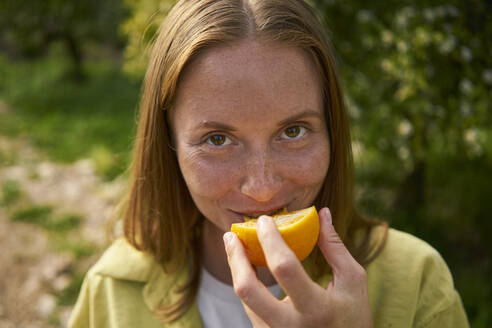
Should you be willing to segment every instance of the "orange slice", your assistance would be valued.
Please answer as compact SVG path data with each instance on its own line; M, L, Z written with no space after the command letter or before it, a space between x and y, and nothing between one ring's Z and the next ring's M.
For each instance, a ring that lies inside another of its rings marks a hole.
M286 214L288 213L285 207L284 207L272 216L273 217L278 216L276 215ZM258 219L254 217L252 217L244 216L245 221L256 220Z
M288 213L284 210L273 217L283 239L295 254L300 261L304 260L312 251L317 242L320 230L318 213L315 207L312 206L308 208ZM245 217L246 222L232 224L231 231L235 233L244 244L249 260L253 265L260 266L266 266L266 260L260 243L257 236L257 228L256 230L257 219Z

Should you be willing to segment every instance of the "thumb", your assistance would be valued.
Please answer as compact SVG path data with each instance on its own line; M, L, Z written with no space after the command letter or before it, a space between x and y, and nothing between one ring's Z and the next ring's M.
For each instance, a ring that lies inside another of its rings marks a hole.
M341 273L350 269L353 265L357 263L343 243L336 231L332 223L332 218L330 210L325 207L320 210L320 234L318 242L318 245L327 262L332 269L335 276L340 276Z

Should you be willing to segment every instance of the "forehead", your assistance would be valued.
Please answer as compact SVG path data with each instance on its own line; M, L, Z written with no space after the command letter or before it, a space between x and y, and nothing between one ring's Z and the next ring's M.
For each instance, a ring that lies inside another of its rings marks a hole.
M244 119L246 114L279 115L290 114L294 111L313 110L321 110L321 88L319 75L312 60L304 50L279 43L270 42L266 43L253 40L244 40L233 44L210 48L199 55L190 63L182 74L178 87L176 98L175 108L177 115L192 116L196 119L205 118L210 114L226 116L231 115Z

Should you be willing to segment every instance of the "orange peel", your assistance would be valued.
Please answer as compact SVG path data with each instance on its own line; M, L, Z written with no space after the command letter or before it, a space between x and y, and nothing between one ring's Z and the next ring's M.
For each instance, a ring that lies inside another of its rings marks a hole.
M311 207L291 212L287 212L285 209L278 214L272 216L282 237L285 242L300 261L304 260L312 251L318 240L320 227L318 214L315 205ZM245 217L245 222L232 224L231 229L239 238L245 247L247 256L252 264L258 266L267 266L264 254L258 238L256 229L257 219L253 218Z

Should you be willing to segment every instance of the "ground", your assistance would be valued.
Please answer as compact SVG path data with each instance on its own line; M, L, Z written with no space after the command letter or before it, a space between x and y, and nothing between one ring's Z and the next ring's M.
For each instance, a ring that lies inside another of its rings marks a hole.
M9 138L0 135L0 251L0 328L15 327L65 327L83 277L88 268L95 262L108 242L106 237L105 226L119 199L125 182L123 178L106 181L95 173L94 165L90 159L82 159L72 164L62 164L49 161L26 140L19 138Z

